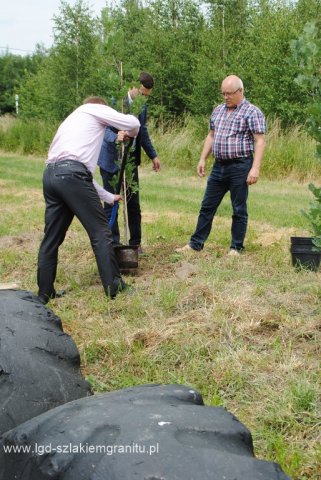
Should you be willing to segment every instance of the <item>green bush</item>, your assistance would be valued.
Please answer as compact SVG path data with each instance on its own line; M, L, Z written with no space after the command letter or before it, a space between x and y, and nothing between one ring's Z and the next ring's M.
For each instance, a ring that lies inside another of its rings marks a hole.
M46 153L56 130L56 125L51 124L48 122L37 120L27 120L14 119L13 117L9 120L3 117L0 123L0 143L1 149L5 151L26 154L38 154L42 155Z

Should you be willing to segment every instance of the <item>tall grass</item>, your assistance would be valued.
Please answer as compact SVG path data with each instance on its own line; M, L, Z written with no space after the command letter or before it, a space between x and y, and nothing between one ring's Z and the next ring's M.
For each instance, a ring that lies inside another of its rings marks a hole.
M47 122L39 120L32 120L24 121L7 115L0 118L0 147L3 151L25 154L37 154L44 155L47 151L56 129L57 125Z
M316 157L316 146L315 142L306 132L302 126L294 126L286 131L282 131L279 120L275 120L270 123L268 130L265 155L262 172L268 179L291 177L301 181L320 177L321 169L321 163Z
M315 141L309 137L302 126L294 126L286 130L282 130L280 123L277 119L268 121L268 129L265 155L262 167L262 176L268 179L292 178L301 181L315 180L321 176L321 165L315 156ZM150 118L149 125L149 131L162 163L165 167L174 167L183 171L195 172L196 167L208 129L208 119L204 117L192 117L188 115L180 122L172 122L158 127ZM5 151L26 154L36 154L45 155L55 132L57 126L45 121L35 120L24 121L13 117L0 117L0 150ZM209 169L212 163L209 159L207 168ZM144 163L150 162L145 155Z
M174 122L166 124L160 128L155 128L154 122L149 122L149 131L158 154L163 163L167 166L194 171L199 158L204 140L208 132L208 120L205 118L194 118L190 116L186 116L184 120L180 123Z
M269 179L293 178L302 182L320 177L321 173L321 165L315 155L315 141L307 134L302 126L294 126L284 131L278 119L268 120L268 130L266 138L266 149L262 166L262 176ZM195 171L208 129L208 119L193 118L188 116L181 126L175 123L166 126L163 130L157 129L151 124L150 131L159 156L165 165L172 166L182 169ZM208 159L208 169L212 162Z

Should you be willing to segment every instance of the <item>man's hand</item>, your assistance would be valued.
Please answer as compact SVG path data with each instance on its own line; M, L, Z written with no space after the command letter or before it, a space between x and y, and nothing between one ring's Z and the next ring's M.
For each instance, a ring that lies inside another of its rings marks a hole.
M124 142L128 140L129 140L130 136L129 138L128 133L127 131L123 131L119 130L117 136L117 141L120 142Z
M201 153L199 162L197 166L197 172L200 177L204 177L205 175L205 168L206 160L208 157L212 149L212 145L214 140L214 130L210 130L205 140L203 148Z
M206 161L204 159L200 159L198 164L197 166L197 170L198 176L203 177L205 176L205 165Z
M247 185L251 185L257 183L259 176L259 169L255 168L252 167L250 171L249 172L247 179Z
M153 170L157 172L160 171L161 166L158 157L155 157L153 160L152 158Z
M115 194L114 197L114 203L117 202L121 201L122 200L122 196L118 194Z
M254 157L252 167L250 171L249 172L247 179L247 184L250 185L255 184L258 180L260 172L260 167L262 160L264 152L265 146L265 135L263 134L254 134Z

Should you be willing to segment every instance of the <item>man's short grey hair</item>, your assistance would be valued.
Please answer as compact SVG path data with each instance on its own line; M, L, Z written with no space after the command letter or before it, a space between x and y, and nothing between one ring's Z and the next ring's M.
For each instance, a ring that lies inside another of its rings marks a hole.
M223 83L228 82L229 85L233 88L238 90L241 89L243 90L244 88L242 80L237 76L235 75L228 75L223 81Z

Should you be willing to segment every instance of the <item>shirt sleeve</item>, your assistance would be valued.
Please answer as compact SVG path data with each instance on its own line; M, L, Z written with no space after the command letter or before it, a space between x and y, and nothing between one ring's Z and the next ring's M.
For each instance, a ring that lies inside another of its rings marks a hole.
M259 109L255 109L252 114L248 117L248 125L250 130L253 134L258 133L264 134L266 131L266 123L265 118L263 114Z
M106 125L110 125L118 130L123 130L128 132L129 136L133 137L137 136L139 130L140 124L139 120L133 115L129 114L125 114L118 112L112 108L104 105L95 105L98 107L95 112L100 121Z
M141 125L141 130L142 146L147 156L152 160L156 157L157 157L157 155L156 151L153 146L151 140L149 136L148 130L146 125Z
M114 204L115 197L114 194L111 193L107 191L101 186L98 183L95 179L93 179L93 183L96 190L100 199L104 202L108 203L112 205Z
M215 117L216 119L215 109L212 113L211 118L210 116L209 127L209 131L214 131L215 129Z

